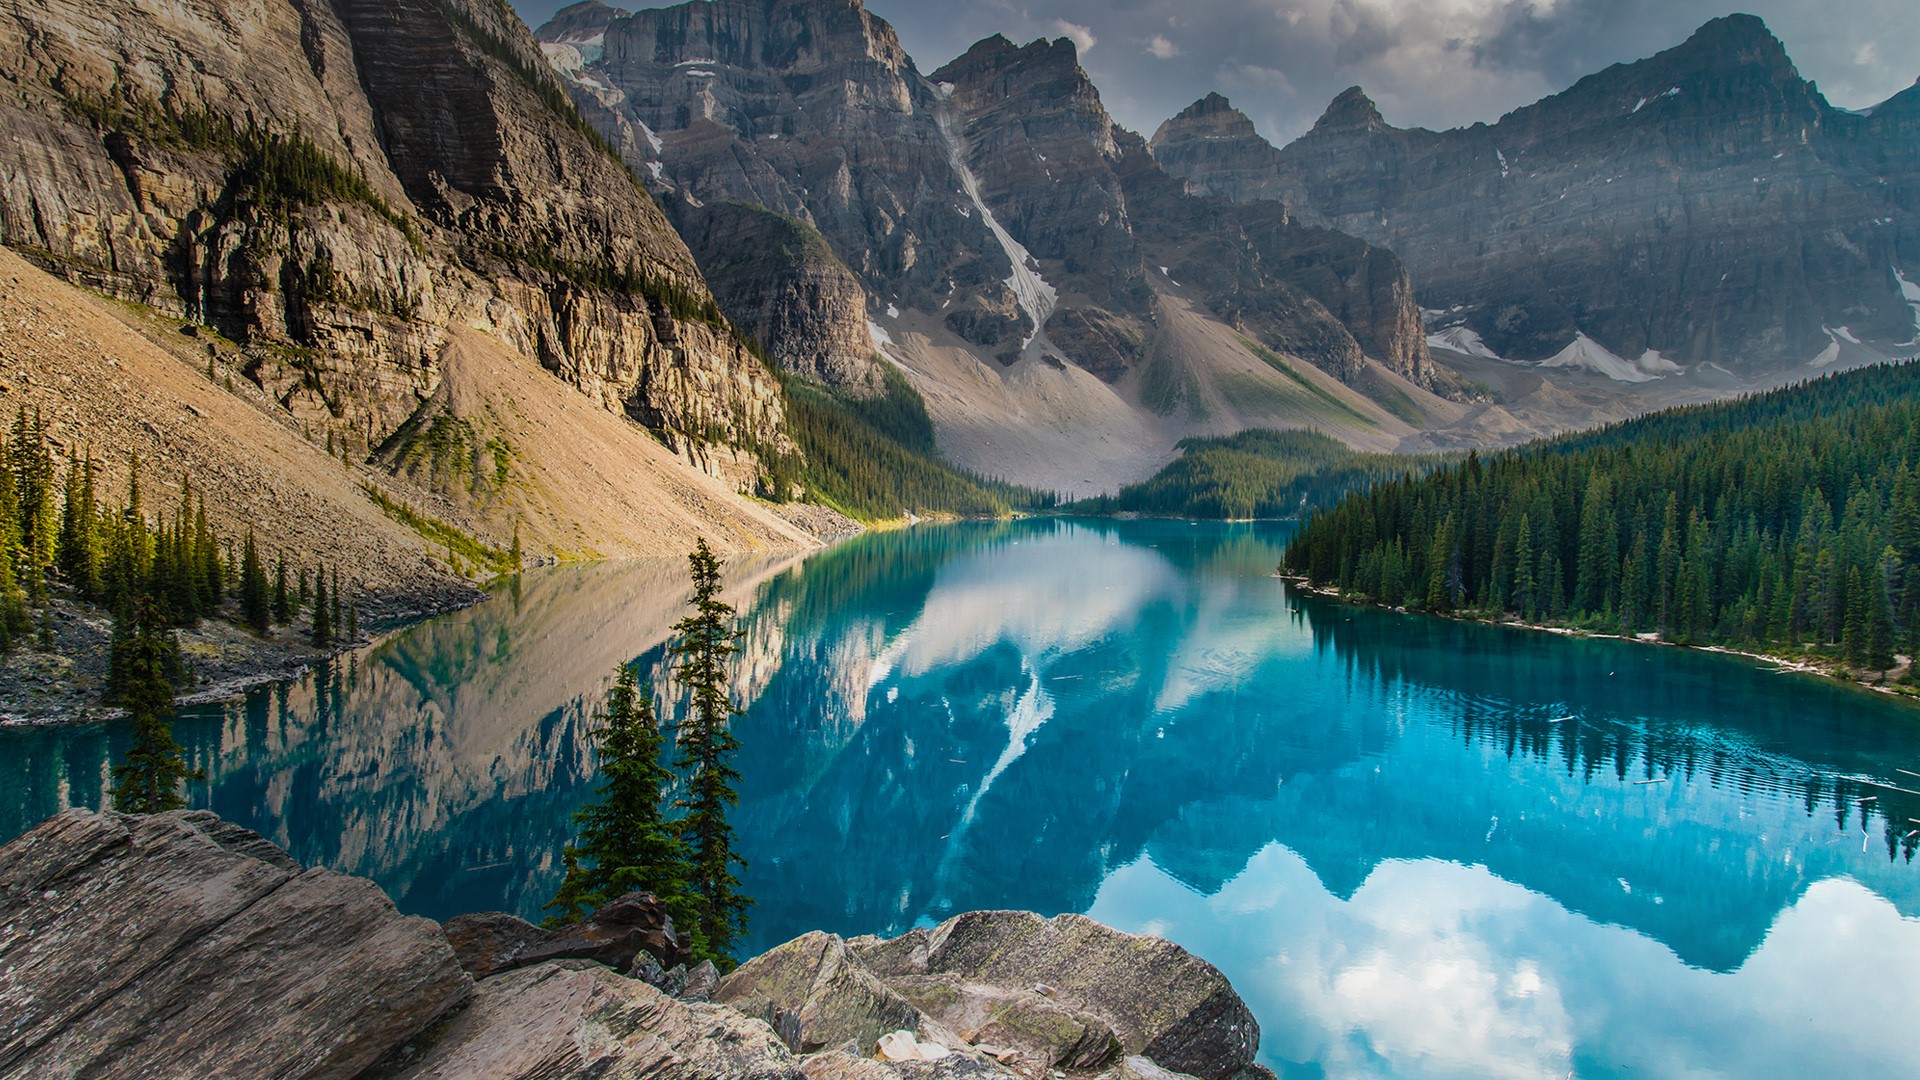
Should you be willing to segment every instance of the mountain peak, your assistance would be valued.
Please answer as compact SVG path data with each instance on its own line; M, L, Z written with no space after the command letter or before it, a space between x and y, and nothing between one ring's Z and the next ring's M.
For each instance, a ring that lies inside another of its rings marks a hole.
M541 41L556 41L570 37L582 37L603 31L615 21L627 16L629 12L608 5L598 0L581 0L558 9L549 20L538 28L535 35Z
M1385 122L1374 101L1358 86L1352 86L1338 94L1312 129L1316 132L1367 128L1386 127Z
M1251 119L1232 105L1227 98L1216 92L1211 92L1164 123L1153 136L1152 144L1157 148L1171 141L1183 138L1259 138Z
M1217 92L1210 92L1175 116L1174 120L1187 120L1204 119L1226 114L1239 114L1239 110L1235 109L1227 98Z
M1691 67L1717 69L1740 64L1758 64L1769 69L1779 78L1797 78L1797 72L1783 44L1759 17L1747 14L1734 14L1711 20L1701 26L1682 44L1662 55L1685 62Z

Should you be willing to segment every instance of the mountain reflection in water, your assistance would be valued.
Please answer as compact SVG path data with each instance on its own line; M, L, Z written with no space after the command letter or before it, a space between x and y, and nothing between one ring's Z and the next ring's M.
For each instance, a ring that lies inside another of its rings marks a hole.
M811 556L730 566L730 598L743 612L740 831L755 950L806 930L889 934L973 907L1089 912L1119 926L1168 934L1226 969L1263 1023L1268 1063L1303 1076L1679 1075L1694 1070L1745 1076L1914 1072L1920 1059L1896 1033L1920 996L1920 869L1909 864L1920 805L1900 769L1920 769L1920 715L1904 703L1714 655L1462 624L1302 598L1273 577L1286 526L1045 520L874 533ZM178 734L208 778L192 798L275 839L301 860L375 878L409 911L433 916L502 907L534 918L558 879L558 851L593 780L581 725L621 662L653 677L668 718L676 698L662 644L688 593L682 563L571 567L528 576L487 603L408 630L297 682L182 719ZM19 769L0 779L0 829L10 836L68 803L97 804L121 731L101 728L0 732Z

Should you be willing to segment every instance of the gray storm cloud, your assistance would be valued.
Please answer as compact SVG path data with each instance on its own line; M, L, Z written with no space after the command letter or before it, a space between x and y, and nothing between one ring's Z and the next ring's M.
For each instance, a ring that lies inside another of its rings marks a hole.
M1782 40L1803 74L1817 81L1835 105L1869 106L1905 88L1920 74L1920 50L1885 43L1920 43L1920 4L1910 0L1858 0L1821 4L1800 0L1753 0L1733 7L1724 0L1202 0L959 0L934 5L921 0L868 0L868 8L893 23L922 70L932 70L996 31L1018 41L1069 36L1082 46L1083 60L1116 120L1143 133L1212 89L1228 94L1273 141L1283 142L1305 131L1339 90L1358 83L1374 97L1388 121L1403 126L1451 127L1494 119L1610 64L1642 58L1679 43L1703 22L1738 10L1760 15ZM519 0L516 7L535 26L560 5L550 0Z

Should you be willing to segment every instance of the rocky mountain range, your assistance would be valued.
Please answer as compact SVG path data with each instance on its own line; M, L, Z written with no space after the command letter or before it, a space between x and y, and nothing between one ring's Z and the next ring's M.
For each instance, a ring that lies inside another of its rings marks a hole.
M1754 16L1734 15L1708 22L1684 43L1643 61L1613 66L1496 122L1441 132L1391 127L1358 86L1339 95L1308 134L1276 150L1223 97L1210 94L1160 128L1152 145L1162 166L1200 190L1248 203L1277 202L1298 220L1331 226L1392 249L1406 263L1441 344L1467 353L1593 369L1621 381L1642 381L1714 365L1747 381L1913 352L1920 291L1920 83L1873 108L1852 112L1832 106L1794 67L1781 42Z
M1067 39L1018 46L996 35L931 74L922 74L889 25L857 4L722 0L629 12L589 0L563 10L536 33L587 115L656 191L735 319L787 367L861 394L878 384L866 366L877 357L900 366L927 400L946 453L982 472L1082 493L1150 473L1182 435L1250 426L1329 425L1370 446L1392 447L1422 428L1450 426L1470 411L1447 399L1471 396L1430 360L1411 281L1391 252L1336 231L1297 224L1278 207L1194 195L1159 166L1145 140L1113 123Z
M1755 18L1718 19L1675 50L1600 73L1496 123L1443 133L1391 128L1358 89L1342 95L1308 136L1275 149L1225 99L1210 94L1147 140L1113 122L1069 39L1018 44L996 35L925 74L888 24L852 0L717 0L632 12L585 0L533 33L496 0L272 0L240 15L207 0L161 9L56 0L0 13L0 126L0 241L48 273L207 334L205 379L256 396L267 418L440 518L503 550L516 527L552 554L641 550L649 504L692 497L662 472L636 487L616 464L658 443L729 491L752 489L795 460L782 377L808 379L851 401L918 392L946 457L979 473L1078 496L1108 491L1163 466L1182 437L1258 427L1315 427L1369 451L1493 445L1912 350L1920 268L1910 275L1920 192L1920 87L1858 114L1831 107ZM551 435L583 400L652 439L593 423L597 442ZM778 544L794 535L764 520L747 531ZM686 529L717 513L704 488ZM100 441L75 427L63 447Z

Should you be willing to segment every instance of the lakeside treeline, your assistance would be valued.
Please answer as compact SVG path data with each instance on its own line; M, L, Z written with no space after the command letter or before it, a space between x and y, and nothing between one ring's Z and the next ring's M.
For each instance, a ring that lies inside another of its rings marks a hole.
M1054 494L975 475L944 460L937 450L933 425L922 398L899 372L883 366L883 393L870 401L840 394L822 385L794 376L783 377L787 424L802 455L766 455L770 463L766 494L782 500L799 491L856 519L870 521L944 513L967 517L1004 517L1018 511L1051 509L1056 501Z
M1309 518L1286 552L1285 570L1381 604L1628 633L1654 632L1669 641L1825 652L1856 668L1884 671L1920 644L1920 365L1910 362L1831 375L1800 385L1727 402L1676 409L1463 462L1421 479L1403 478L1352 495Z
M1117 494L1080 501L1072 509L1091 514L1129 513L1202 519L1285 518L1333 503L1349 492L1409 476L1423 476L1455 458L1436 455L1413 456L1357 452L1319 431L1251 429L1228 436L1187 438L1177 445L1183 455L1147 481L1125 487Z

